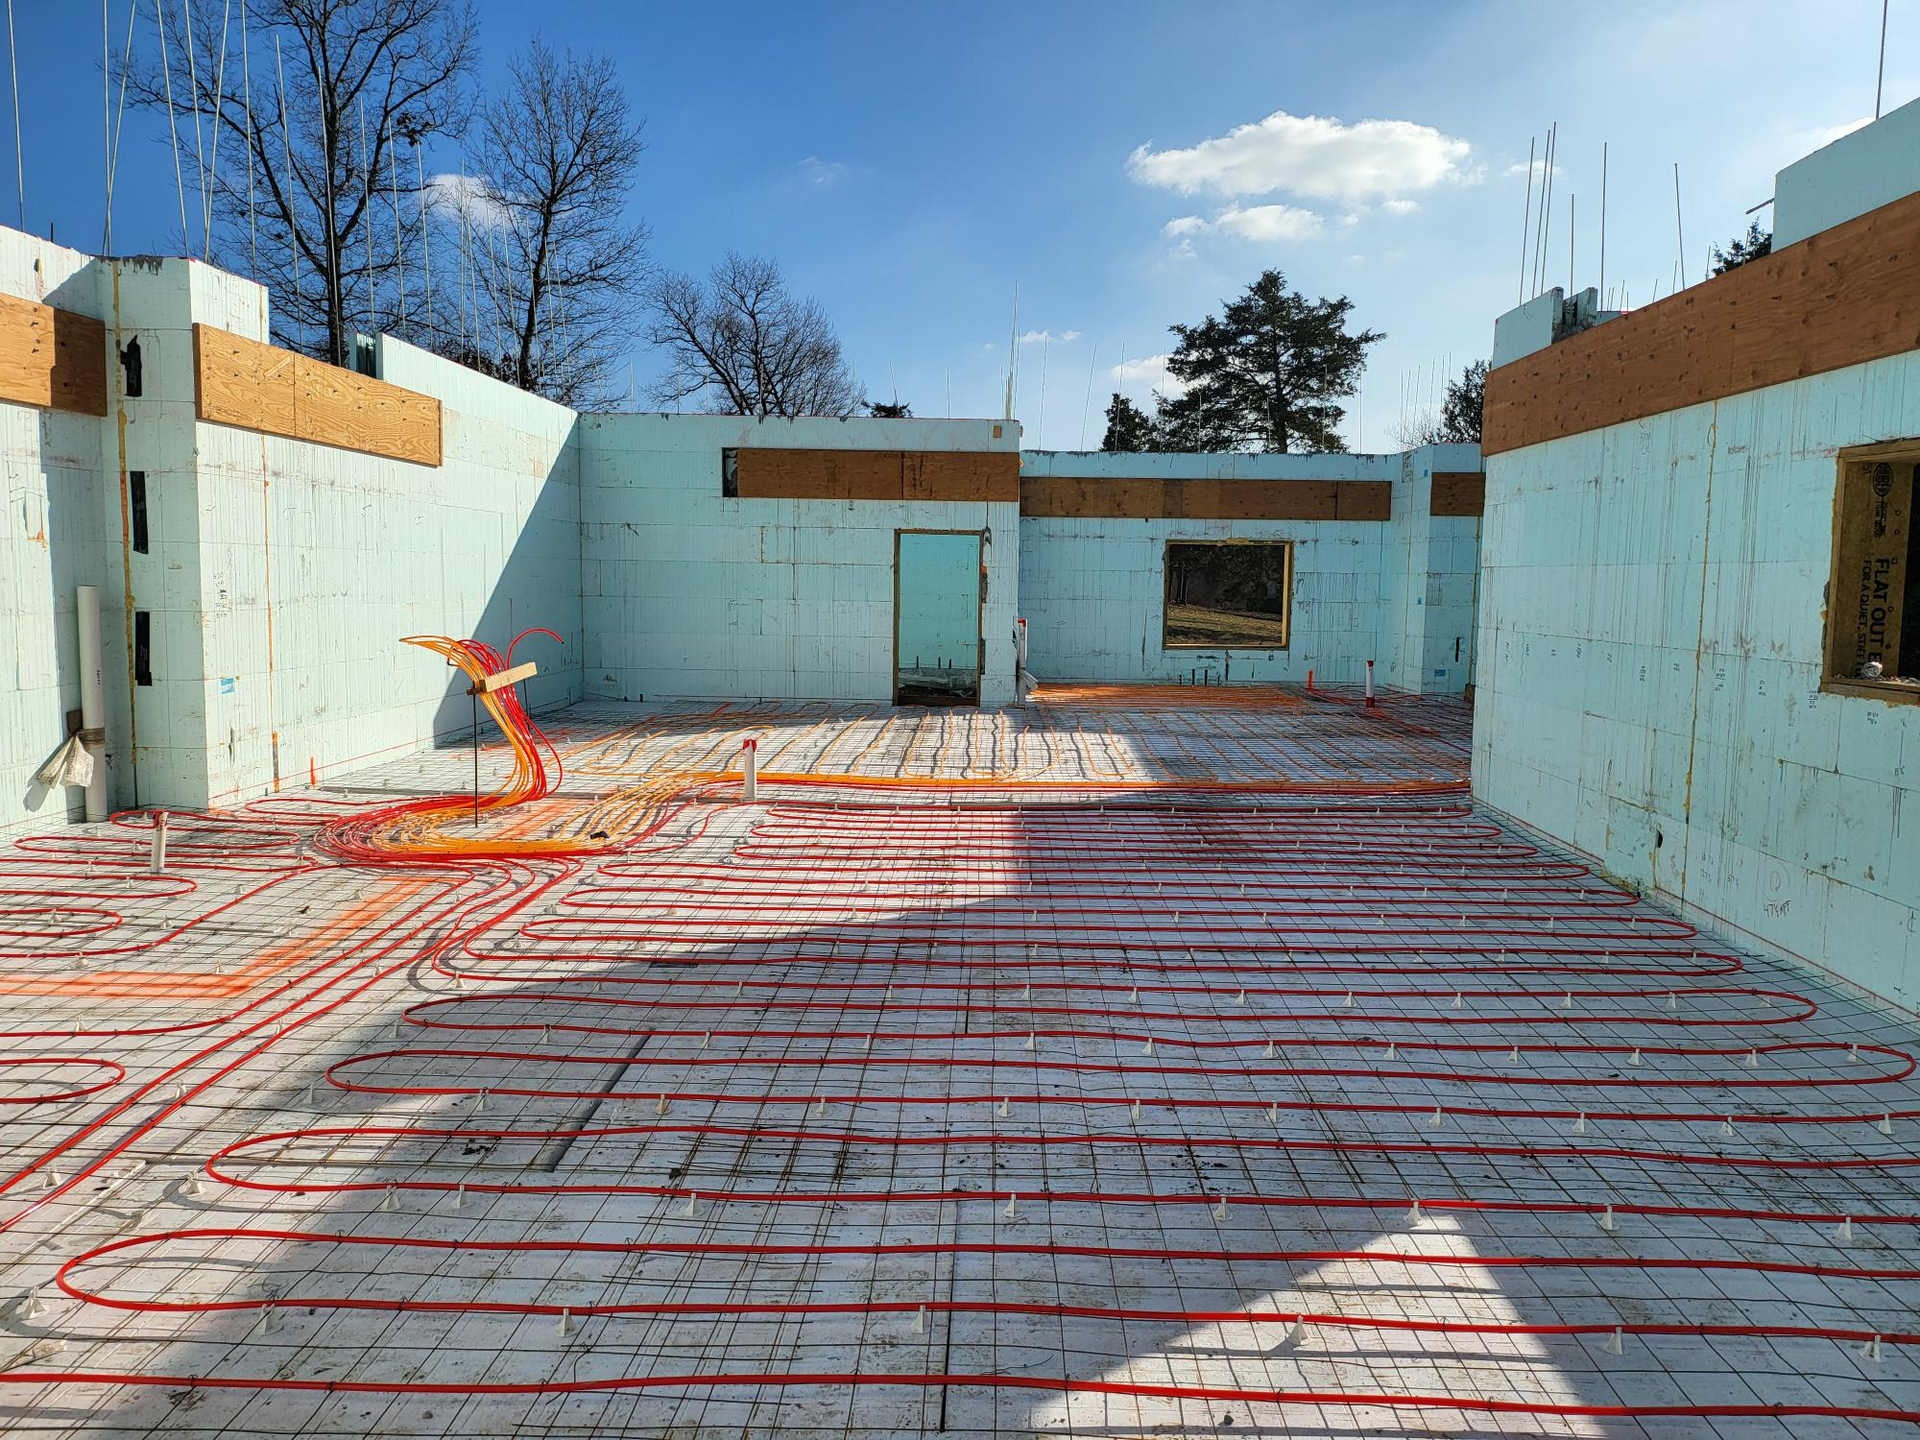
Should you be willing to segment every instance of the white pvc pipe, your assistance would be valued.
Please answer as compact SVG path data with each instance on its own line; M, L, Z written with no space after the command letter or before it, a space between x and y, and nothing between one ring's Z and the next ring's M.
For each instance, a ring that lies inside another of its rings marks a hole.
M163 810L155 812L150 855L150 873L157 874L164 873L166 858L166 849L168 832L168 813Z
M1374 685L1374 661L1370 659L1366 662L1365 683L1365 696L1366 704L1370 706L1376 704Z
M106 820L108 811L108 791L104 747L104 691L101 649L99 594L96 586L79 586L77 590L77 621L80 669L81 715L81 742L93 761L92 778L85 792L85 819L91 823Z
M757 796L757 741L753 739L745 739L742 746L743 782L743 801L754 802Z

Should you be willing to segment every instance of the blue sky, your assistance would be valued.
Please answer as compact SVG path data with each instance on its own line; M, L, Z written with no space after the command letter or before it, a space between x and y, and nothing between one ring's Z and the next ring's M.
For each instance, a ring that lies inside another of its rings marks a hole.
M1680 162L1689 279L1700 278L1707 244L1745 228L1744 210L1772 195L1772 172L1872 112L1880 0L1809 3L1242 3L668 4L619 0L482 1L483 70L489 76L537 31L552 44L609 50L621 67L650 142L634 197L660 264L701 270L728 247L778 257L791 284L826 306L870 394L899 396L927 416L1000 414L1018 284L1019 413L1030 446L1098 445L1104 396L1117 386L1143 400L1158 377L1169 322L1197 319L1270 265L1308 294L1348 294L1360 323L1385 332L1346 432L1355 448L1391 449L1405 393L1426 399L1440 370L1488 351L1493 317L1518 299L1528 140L1558 119L1561 140L1548 270L1551 284L1568 277L1566 196L1575 196L1577 283L1597 281L1601 143L1608 143L1607 285L1639 304L1670 288L1676 252L1672 164ZM97 249L102 209L101 13L92 0L15 0L28 228ZM115 201L116 250L177 251L177 203L160 121L129 112ZM1887 56L1886 109L1920 95L1920 2L1893 0ZM143 4L134 45L152 47L151 4ZM117 46L129 0L108 0ZM654 362L643 346L632 357L642 388ZM429 156L437 170L462 168L451 148Z

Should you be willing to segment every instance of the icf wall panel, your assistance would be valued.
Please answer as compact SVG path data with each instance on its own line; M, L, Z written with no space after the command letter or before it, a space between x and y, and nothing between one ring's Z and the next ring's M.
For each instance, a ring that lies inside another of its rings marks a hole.
M90 257L18 231L0 231L0 315L4 315L8 376L0 398L0 607L6 607L0 642L0 832L81 814L82 791L65 787L50 791L34 783L34 774L66 738L66 714L79 706L76 587L99 585L105 667L125 667L120 643L119 561L117 493L110 494L102 464L107 374L98 267ZM109 732L117 765L126 766L125 727Z
M230 563L205 589L210 602L224 585L245 596L208 647L222 667L208 681L207 702L216 795L240 796L300 783L452 733L467 722L461 687L440 658L401 643L404 636L425 633L479 638L502 648L518 631L538 624L561 632L566 647L530 641L515 657L539 662L541 674L527 689L537 710L561 705L581 694L578 468L572 413L388 339L381 349L381 369L418 393L444 392L448 423L442 464L435 468L284 438L203 425L202 526ZM230 758L219 742L234 734Z
M1440 546L1430 548L1426 493L1433 466L1478 466L1476 449L1434 446L1407 456L1097 455L1030 451L1023 459L1020 597L1034 673L1044 678L1143 681L1184 679L1197 668L1218 680L1303 682L1310 668L1323 682L1360 683L1371 658L1381 683L1421 691L1459 691L1471 668L1473 533L1449 528ZM1293 616L1287 648L1214 650L1164 646L1164 553L1169 540L1284 540L1293 543ZM1444 638L1429 639L1430 610L1449 627Z
M1608 426L1489 458L1473 783L1480 799L1596 856L1616 875L1912 1009L1920 1000L1920 707L1820 691L1837 448L1920 431L1920 357L1899 356Z
M582 459L589 681L597 694L888 701L892 694L894 534L902 528L988 532L983 704L1012 699L1012 643L1019 535L1012 479L1017 473L1018 427L990 422L779 420L699 416L599 416L584 421ZM737 449L741 495L723 496L721 454ZM1002 499L977 499L983 461L1000 477ZM968 499L924 499L966 478ZM838 499L795 494L827 487Z

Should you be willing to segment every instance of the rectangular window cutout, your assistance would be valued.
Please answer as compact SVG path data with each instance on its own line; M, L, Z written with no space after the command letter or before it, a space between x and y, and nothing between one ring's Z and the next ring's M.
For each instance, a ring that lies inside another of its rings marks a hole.
M134 679L137 686L152 686L150 644L150 612L137 609L134 614Z
M738 470L738 450L733 448L724 448L721 452L722 486L722 498L738 498L739 491Z
M132 549L136 553L149 554L149 537L146 477L144 471L129 471L129 499Z
M1285 649L1289 641L1292 542L1168 542L1165 547L1163 648L1250 649Z
M1828 597L1824 688L1894 700L1920 701L1920 516L1920 439L1842 450L1839 457L1834 518L1833 564Z

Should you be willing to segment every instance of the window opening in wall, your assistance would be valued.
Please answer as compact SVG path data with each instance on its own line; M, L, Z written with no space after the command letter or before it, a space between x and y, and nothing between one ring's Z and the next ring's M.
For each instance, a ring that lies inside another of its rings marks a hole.
M738 471L737 464L738 450L733 448L724 448L721 452L722 494L724 498L738 498Z
M140 554L149 554L149 538L146 479L144 471L129 471L129 501L132 550Z
M1167 542L1164 561L1165 596L1163 642L1165 648L1208 648L1282 649L1288 645L1293 545L1289 542Z
M150 651L150 612L137 610L134 615L134 679L137 686L151 686L152 682Z
M1920 701L1920 522L1920 439L1843 450L1838 458L1832 571L1827 610L1827 645L1824 688Z

